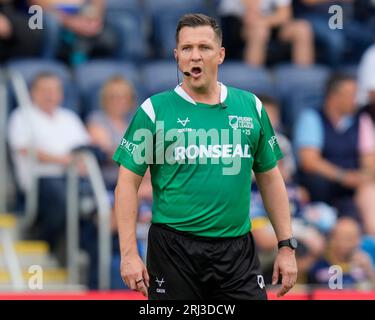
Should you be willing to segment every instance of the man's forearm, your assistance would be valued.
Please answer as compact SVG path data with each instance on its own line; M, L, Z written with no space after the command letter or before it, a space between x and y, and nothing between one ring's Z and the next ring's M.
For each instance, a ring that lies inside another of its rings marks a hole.
M271 222L275 231L278 241L290 238L292 236L291 219L289 202L284 182L278 168L275 168L265 173L260 173L256 174L256 178L259 190L260 190L265 208L268 213Z
M136 241L136 224L138 212L138 207L137 192L136 187L130 184L126 184L128 185L117 186L115 192L115 211L117 222L120 244L121 256L137 255L138 251Z

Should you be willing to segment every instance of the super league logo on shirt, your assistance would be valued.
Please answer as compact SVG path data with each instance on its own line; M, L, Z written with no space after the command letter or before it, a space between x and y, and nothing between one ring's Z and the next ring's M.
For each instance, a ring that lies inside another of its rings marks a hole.
M229 123L230 126L235 130L239 128L242 129L248 129L246 130L252 129L254 128L253 121L254 120L250 117L245 117L233 115L229 115L228 117Z
M228 116L229 121L229 125L234 129L236 130L238 127L238 117L236 116Z

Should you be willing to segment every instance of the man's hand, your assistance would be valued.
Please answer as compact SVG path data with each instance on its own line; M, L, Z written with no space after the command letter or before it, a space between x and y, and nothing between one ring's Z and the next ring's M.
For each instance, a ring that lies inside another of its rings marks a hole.
M130 289L138 291L142 293L146 297L148 296L148 292L147 288L149 287L149 276L146 268L142 260L138 254L133 256L128 256L121 259L121 276L123 280Z
M284 295L295 285L297 278L297 268L295 256L295 251L288 247L283 247L279 249L274 265L274 268L272 278L272 284L275 285L277 284L280 273L282 276L282 285L281 289L277 293L277 297L280 297Z

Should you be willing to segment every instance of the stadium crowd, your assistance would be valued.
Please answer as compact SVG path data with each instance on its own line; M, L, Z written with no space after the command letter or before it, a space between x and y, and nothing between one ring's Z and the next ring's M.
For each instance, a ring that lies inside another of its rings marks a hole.
M65 230L66 194L66 170L76 149L89 146L98 159L112 204L118 169L111 158L137 106L148 96L162 90L175 88L179 81L173 56L175 24L184 12L203 12L216 17L222 26L227 58L219 72L219 81L254 92L264 104L276 132L284 156L279 165L287 187L293 220L293 230L300 243L297 252L300 284L328 285L330 265L341 265L345 287L374 287L375 281L375 2L370 0L192 0L0 0L0 67L21 71L29 85L33 108L28 112L18 106L10 88L10 95L7 139L12 156L11 165L14 169L16 190L11 209L17 211L24 207L24 195L29 185L30 173L27 166L28 147L33 144L37 151L39 188L38 217L33 236L49 242L52 250L57 251ZM273 258L277 249L277 243L255 182L252 188L250 216L267 283L271 281ZM81 246L89 253L90 261L89 288L97 288L97 228L94 208L83 220ZM148 172L140 189L139 224L147 224L151 221L152 189ZM112 289L124 288L119 273L119 252L116 225L113 221L113 260ZM38 4L43 10L43 29L30 29L28 7ZM80 195L89 197L92 193L83 165L80 169ZM139 246L144 258L146 247L140 240Z

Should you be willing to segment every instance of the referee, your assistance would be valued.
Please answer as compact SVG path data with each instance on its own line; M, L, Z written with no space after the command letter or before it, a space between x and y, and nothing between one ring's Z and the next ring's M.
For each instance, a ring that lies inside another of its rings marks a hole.
M279 249L274 265L273 284L277 283L280 275L282 285L277 294L281 296L288 292L296 282L297 272L295 257L296 242L292 235L289 207L285 186L276 163L282 156L272 127L260 100L252 93L226 86L218 81L218 66L224 62L225 50L222 46L222 33L214 19L201 14L188 14L181 18L177 27L175 56L177 65L184 75L183 80L175 89L156 94L145 101L138 109L113 158L120 166L115 195L115 206L121 249L121 275L126 284L132 289L141 292L150 299L268 299L251 229L249 213L251 177L253 171L279 242ZM153 216L148 238L147 268L139 256L136 241L136 224L138 208L137 192L143 176L149 166L151 172L153 191Z

